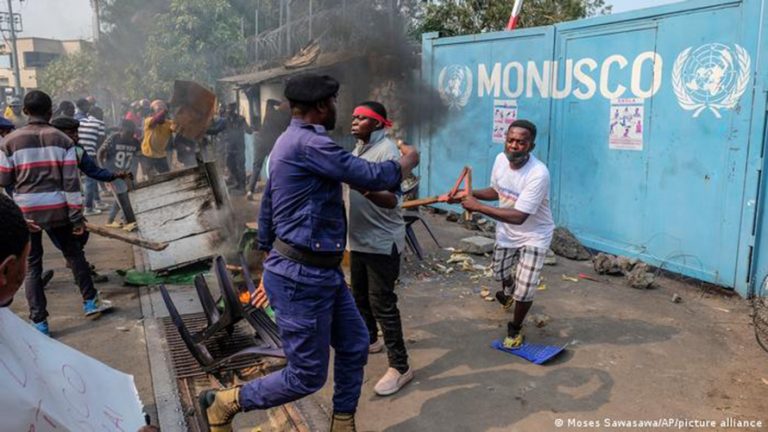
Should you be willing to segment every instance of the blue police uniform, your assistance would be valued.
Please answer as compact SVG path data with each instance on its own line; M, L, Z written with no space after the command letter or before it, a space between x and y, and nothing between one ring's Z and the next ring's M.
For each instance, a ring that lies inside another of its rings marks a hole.
M259 222L259 248L270 252L264 264L264 286L275 313L288 364L284 369L248 383L240 390L239 403L244 411L269 408L301 398L322 388L326 380L329 363L329 345L335 349L334 381L334 412L354 413L358 403L368 353L369 335L338 265L333 268L323 268L288 258L272 247L278 242L303 253L318 256L340 256L345 248L347 227L342 192L342 182L361 189L374 191L398 189L401 178L401 168L397 161L372 163L356 157L334 143L328 136L324 127L294 118L285 132L279 137L270 156L269 177L262 200Z

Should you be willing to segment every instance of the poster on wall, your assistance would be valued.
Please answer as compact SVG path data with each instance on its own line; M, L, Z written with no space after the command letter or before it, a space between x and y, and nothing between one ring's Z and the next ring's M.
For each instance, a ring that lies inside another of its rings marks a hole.
M494 100L493 111L493 129L492 138L494 143L504 143L506 138L506 132L510 124L517 119L518 109L516 100Z
M621 98L611 100L610 115L609 148L616 150L624 150L641 151L643 147L644 115L644 99L640 98Z

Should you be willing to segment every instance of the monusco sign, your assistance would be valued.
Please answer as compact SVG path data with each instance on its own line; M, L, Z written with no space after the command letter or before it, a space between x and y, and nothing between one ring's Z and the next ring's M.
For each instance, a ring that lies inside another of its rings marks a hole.
M547 60L538 63L534 61L468 65L454 64L443 67L438 76L437 86L443 101L450 109L458 110L466 106L471 97L483 98L487 97L516 99L533 97L561 99L571 96L583 100L599 97L613 99L633 97L647 99L658 93L665 84L663 72L664 59L658 52L645 51L631 59L619 54L611 55L599 62L593 58L567 59L562 62ZM721 117L720 111L734 108L746 90L750 79L751 57L745 49L737 44L712 43L684 49L675 59L668 82L682 109L692 112L693 117L697 117L707 109L717 118ZM610 74L629 68L630 78L627 82L611 85ZM644 79L644 74L650 74L650 84L643 85Z

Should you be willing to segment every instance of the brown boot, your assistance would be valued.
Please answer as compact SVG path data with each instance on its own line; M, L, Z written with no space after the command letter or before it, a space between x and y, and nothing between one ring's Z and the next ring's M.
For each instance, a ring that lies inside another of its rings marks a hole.
M356 432L355 420L354 419L354 414L344 413L334 413L332 419L330 430L330 432Z
M199 396L200 411L206 424L211 432L231 432L232 428L231 423L236 414L241 411L239 400L240 386L221 390L211 390L203 391Z

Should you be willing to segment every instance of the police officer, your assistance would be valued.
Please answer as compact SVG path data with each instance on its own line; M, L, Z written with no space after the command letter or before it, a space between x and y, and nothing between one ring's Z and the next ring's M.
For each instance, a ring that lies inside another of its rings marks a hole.
M226 163L230 174L228 181L234 193L241 194L245 193L246 180L245 171L245 133L251 135L253 131L246 121L244 117L238 114L237 103L230 103L227 107L225 122L224 138L226 145Z
M356 157L333 142L327 134L336 124L336 100L339 84L333 77L309 74L292 78L286 84L285 95L290 104L292 119L288 128L278 139L270 156L269 177L262 200L259 222L259 248L269 253L264 263L263 282L276 316L287 361L284 369L235 388L205 391L200 396L201 410L212 432L230 431L232 418L241 410L266 409L296 400L322 389L327 377L330 346L335 350L332 432L355 431L354 416L361 390L364 366L367 362L369 335L344 279L340 266L346 240L345 210L342 198L342 182L362 191L396 190L402 179L419 163L418 153L409 146L403 146L401 160L372 163Z

